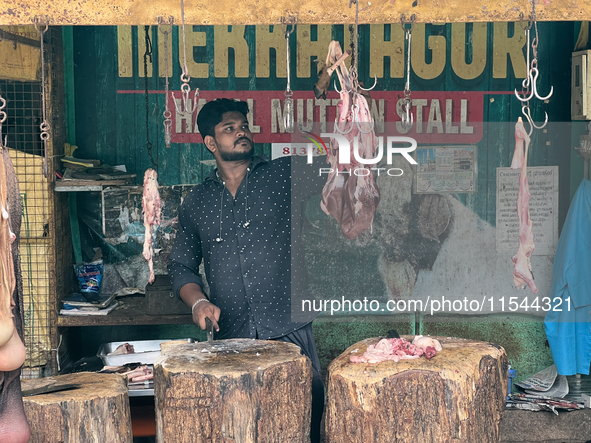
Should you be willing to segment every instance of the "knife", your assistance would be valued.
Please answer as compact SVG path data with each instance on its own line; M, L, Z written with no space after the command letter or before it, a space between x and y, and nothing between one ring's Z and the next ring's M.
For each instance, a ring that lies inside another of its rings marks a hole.
M82 386L79 384L63 384L61 385L50 385L38 388L31 389L22 391L22 397L27 397L37 395L50 393L68 390L80 388Z
M213 341L213 323L209 317L206 317L205 322L206 322L206 326L207 340L208 344L211 345Z

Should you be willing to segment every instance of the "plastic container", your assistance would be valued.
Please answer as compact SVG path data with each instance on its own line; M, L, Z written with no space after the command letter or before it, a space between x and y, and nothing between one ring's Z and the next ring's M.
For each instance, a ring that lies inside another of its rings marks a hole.
M509 394L511 394L513 380L516 376L516 370L512 369L510 365L508 367L508 383L507 400L509 400Z
M162 339L158 340L130 341L112 342L101 345L96 355L103 360L104 366L121 366L130 363L153 364L157 357L160 356L160 344L172 339ZM134 346L135 352L130 354L108 355L111 352L124 343L128 343ZM180 339L189 343L193 343L194 339Z

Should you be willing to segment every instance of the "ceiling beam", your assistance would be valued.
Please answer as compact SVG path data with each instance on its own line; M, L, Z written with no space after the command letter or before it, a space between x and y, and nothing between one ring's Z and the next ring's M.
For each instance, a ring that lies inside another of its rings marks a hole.
M156 25L158 16L174 16L176 25L181 23L180 0L0 0L0 25L31 25L35 16L48 16L51 25ZM204 25L245 25L280 24L283 16L300 24L336 24L353 23L355 19L355 6L349 7L349 0L273 0L269 3L259 0L185 0L185 19L187 24ZM527 17L531 12L531 0L359 0L359 23L399 23L402 14L408 16L414 14L418 23L433 23L518 21L522 12ZM591 20L591 2L578 0L537 0L540 4L536 6L537 19L541 21L572 21Z

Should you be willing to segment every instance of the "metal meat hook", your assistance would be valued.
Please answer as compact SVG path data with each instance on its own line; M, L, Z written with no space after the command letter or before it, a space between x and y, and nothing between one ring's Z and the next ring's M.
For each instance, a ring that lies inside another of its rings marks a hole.
M349 89L350 90L344 89L344 88L339 91L336 86L336 80L334 83L334 88L337 93L341 94L341 92L350 93L354 92L353 91Z
M359 108L357 104L355 104L354 107L353 118L356 124L359 131L364 134L368 134L372 132L374 128L375 123L370 121L366 123L371 123L371 125L370 130L364 131L362 128L359 116Z
M519 94L516 89L515 89L514 93L518 100L522 102L529 102L534 95L534 90L533 88L529 95L522 98ZM528 71L528 76L525 78L529 80L530 76L530 74ZM527 91L529 88L526 89L526 90ZM524 82L525 84L525 79Z
M410 111L410 106L411 102L409 101L405 101L403 105L405 112L402 116L402 122L401 122L403 130L408 131L413 127L414 121L413 115Z
M522 112L528 121L530 125L530 130L527 134L531 137L534 128L538 129L542 129L543 128L547 125L548 121L548 116L546 111L545 114L545 120L543 125L539 126L537 126L534 122L532 117L531 116L530 109L528 105L524 105L523 107L522 105Z
M532 89L535 96L540 100L545 100L551 97L553 93L553 86L551 86L551 89L549 93L546 97L542 97L538 94L536 85L539 72L537 68L533 68L530 70L534 73L532 77Z
M370 91L374 89L376 87L377 83L377 75L375 75L374 78L374 85L372 87L368 88L367 89L360 86L357 87L360 89L366 91Z
M529 70L525 78L522 83L522 92L525 97L523 98L520 97L516 88L514 92L517 98L517 99L523 102L528 102L533 96L533 91L527 96L526 94L530 91L529 87L531 83L531 70ZM525 32L526 36L526 68L530 68L530 34L531 24L527 27L523 28ZM522 18L523 14L522 12L519 18Z
M171 90L171 95L176 111L178 115L182 115L193 114L196 108L196 100L198 92L198 89L195 90L193 103L189 106L190 98L189 100L190 87L188 83L183 83L181 86L182 95L182 99L183 109L179 109L178 105L174 97L174 94ZM182 79L184 74L182 74L180 79Z
M352 120L350 128L346 131L341 131L338 125L339 125L339 115L338 106L337 108L337 114L335 120L335 130L340 133L340 134L345 135L351 132L355 124L354 120L353 122Z

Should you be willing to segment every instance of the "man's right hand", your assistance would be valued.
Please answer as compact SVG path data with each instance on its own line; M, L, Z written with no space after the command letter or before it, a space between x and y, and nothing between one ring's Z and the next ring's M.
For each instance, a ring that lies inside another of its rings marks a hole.
M209 317L213 324L215 332L219 331L219 327L218 322L221 310L216 306L208 301L198 284L194 283L188 283L181 287L179 295L184 302L190 307L194 307L192 314L192 319L195 324L199 326L202 330L206 329L205 317ZM205 300L200 302L195 305L197 300Z
M219 331L218 321L220 316L220 309L216 306L208 301L204 301L197 304L194 309L192 318L194 323L198 325L202 330L206 330L206 317L209 317L213 324L213 327L216 332Z

